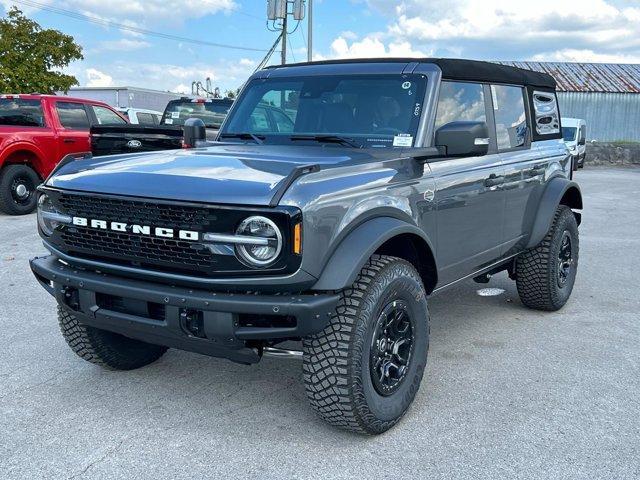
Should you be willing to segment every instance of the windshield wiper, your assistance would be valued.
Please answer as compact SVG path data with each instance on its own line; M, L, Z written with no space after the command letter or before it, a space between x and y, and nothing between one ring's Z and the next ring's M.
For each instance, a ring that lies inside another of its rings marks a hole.
M260 136L250 133L222 133L218 138L235 138L247 140L252 140L258 144L263 144L263 140L265 139L265 136Z
M363 145L352 138L336 135L295 135L290 137L290 141L316 141L322 143L335 143L356 148L363 148Z

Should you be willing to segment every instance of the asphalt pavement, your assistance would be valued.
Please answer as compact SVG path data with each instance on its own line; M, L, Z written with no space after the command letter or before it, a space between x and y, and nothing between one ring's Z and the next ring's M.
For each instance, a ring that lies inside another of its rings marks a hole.
M432 316L430 351L423 384L409 413L394 429L378 437L362 437L334 429L318 419L306 403L299 361L268 359L249 367L172 349L152 366L130 372L109 372L79 359L67 346L58 330L54 300L38 285L28 269L28 258L45 252L36 233L35 216L17 217L0 216L0 479L201 479L205 478L396 479L564 479L640 479L640 169L593 169L578 172L577 177L583 188L585 207L581 235L579 272L572 298L560 312L544 313L526 309L519 301L514 283L501 273L484 286L468 281L429 299ZM478 290L489 287L505 291L493 296L479 296Z

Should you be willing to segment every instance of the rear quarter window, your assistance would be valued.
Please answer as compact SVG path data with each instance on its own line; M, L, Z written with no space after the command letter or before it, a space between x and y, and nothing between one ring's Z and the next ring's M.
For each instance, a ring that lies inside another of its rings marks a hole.
M61 125L65 128L70 129L88 130L90 125L89 119L85 108L84 104L72 102L56 102L56 110L58 114Z
M0 125L5 126L45 127L45 122L41 101L32 99L18 99L2 98L0 101Z

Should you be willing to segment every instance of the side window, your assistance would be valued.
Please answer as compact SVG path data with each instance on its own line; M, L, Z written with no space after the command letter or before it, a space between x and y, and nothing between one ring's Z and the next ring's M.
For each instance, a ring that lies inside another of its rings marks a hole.
M525 111L524 96L523 88L511 86L491 85L494 114L495 118L497 143L499 150L505 150L520 147L525 145L527 141L527 120Z
M586 126L584 125L583 124L580 128L580 133L578 143L580 145L585 145L586 143Z
M56 102L56 110L61 123L63 127L69 129L88 130L90 125L88 116L84 104L68 102Z
M535 116L535 123L536 133L539 135L548 135L560 133L559 119L559 115L556 95L551 92L533 91L533 104Z
M125 120L118 115L114 112L107 108L99 106L93 105L91 107L95 114L99 125L111 125L126 124Z
M483 88L482 84L472 83L443 81L441 84L436 116L435 130L448 123L455 121L486 121L486 115Z

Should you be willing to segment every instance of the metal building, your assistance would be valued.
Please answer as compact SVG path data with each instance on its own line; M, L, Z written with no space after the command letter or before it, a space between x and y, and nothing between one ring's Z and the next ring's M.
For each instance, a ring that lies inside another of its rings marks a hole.
M554 77L557 83L558 97L562 116L581 118L587 121L587 139L603 142L640 142L640 64L571 63L539 62L496 62L548 73Z
M130 87L72 87L67 94L69 96L99 101L106 103L114 107L129 108L137 108L153 110L163 112L169 101L180 98L185 95L168 92L142 88Z

